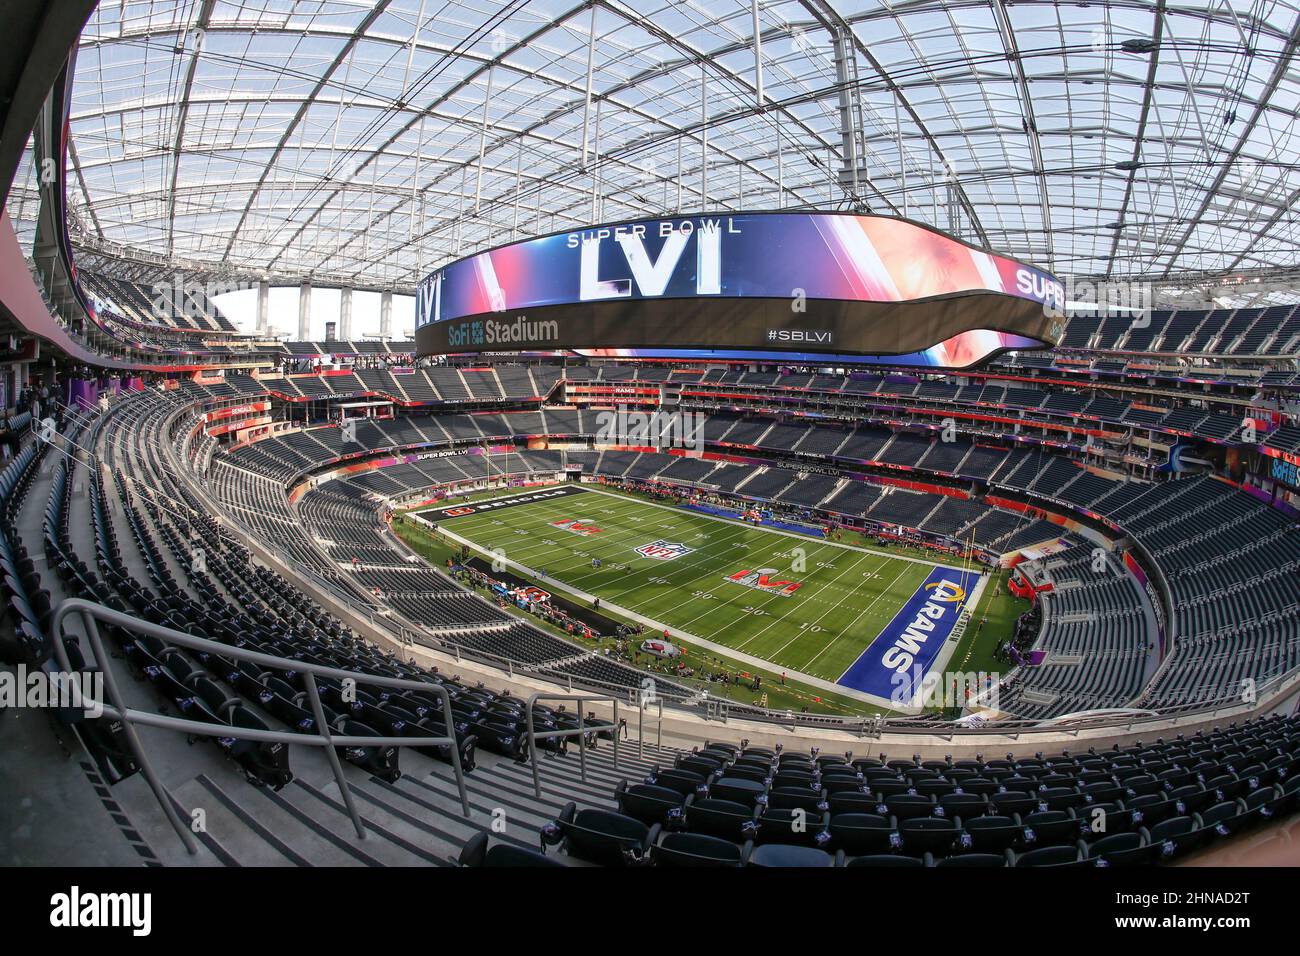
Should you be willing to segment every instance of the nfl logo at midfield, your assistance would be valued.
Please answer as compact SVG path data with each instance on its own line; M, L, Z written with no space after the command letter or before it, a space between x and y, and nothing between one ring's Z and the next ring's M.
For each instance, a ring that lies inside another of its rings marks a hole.
M672 560L696 550L679 543L660 539L636 549L636 553L655 560Z

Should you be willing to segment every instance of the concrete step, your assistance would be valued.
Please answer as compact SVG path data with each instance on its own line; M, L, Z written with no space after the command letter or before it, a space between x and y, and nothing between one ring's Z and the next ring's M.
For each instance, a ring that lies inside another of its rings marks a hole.
M365 785L349 779L356 807L367 836L359 841L334 782L321 789L297 779L282 792L285 806L291 806L300 814L316 821L323 838L326 832L346 842L353 848L363 847L366 854L386 865L415 866L424 864L449 865L448 858L470 834L466 831L455 831L425 823L417 823L411 816L393 812L394 808L368 791Z
M229 866L311 866L310 860L289 843L293 838L292 829L282 821L269 821L267 813L256 816L237 798L229 794L217 783L205 775L201 775L173 792L183 819L195 820L194 812L201 809L203 828L194 833L195 838L223 864Z

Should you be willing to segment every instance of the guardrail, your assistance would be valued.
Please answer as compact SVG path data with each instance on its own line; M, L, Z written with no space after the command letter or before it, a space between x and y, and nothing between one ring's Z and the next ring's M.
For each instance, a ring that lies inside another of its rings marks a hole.
M80 598L67 598L56 607L52 620L51 637L54 655L64 673L73 673L64 643L68 618L77 616L101 673L109 701L86 700L76 680L68 683L73 689L73 708L102 710L104 715L121 721L130 749L161 809L191 855L197 854L199 848L188 826L178 816L175 800L158 777L135 728L137 724L199 736L228 738L324 748L346 809L360 840L367 838L335 747L449 747L464 817L471 815L458 746L454 734L438 737L380 737L333 735L326 720L315 679L319 677L435 694L441 701L444 721L450 730L452 723L450 696L445 687L437 683L364 674L246 650L157 625ZM108 657L98 626L100 622L157 638L171 644L269 668L301 674L314 719L316 733L259 730L171 717L127 707L110 668L105 665Z
M648 702L643 699L638 702L639 719L638 728L639 758L644 758L645 735L644 730L644 723ZM657 725L657 731L655 748L657 752L662 752L663 699L656 696L654 703L658 704Z
M599 702L608 702L613 704L613 766L617 771L618 763L620 720L619 715L619 698L615 696L593 695L555 695L536 693L528 698L526 719L530 761L532 769L535 796L540 799L542 795L539 772L539 762L536 744L538 740L577 736L579 744L580 777L583 783L587 783L586 768L586 720L583 707L586 703ZM540 733L535 730L534 707L538 700L557 701L572 701L577 703L578 727L564 730L547 731Z

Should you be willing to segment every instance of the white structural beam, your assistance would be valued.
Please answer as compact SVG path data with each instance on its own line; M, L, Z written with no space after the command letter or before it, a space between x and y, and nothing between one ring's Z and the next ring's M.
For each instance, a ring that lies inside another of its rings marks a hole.
M352 289L345 287L340 291L340 339L350 342L352 335L352 320L353 312Z
M299 316L297 341L310 341L311 337L310 332L311 306L312 287L310 282L304 282L300 285L299 294Z
M392 336L392 299L393 293L390 291L386 291L381 294L380 315L380 325L379 334L382 339L390 339Z
M258 334L265 335L269 333L269 296L270 286L268 282L263 281L258 284L256 323L255 329Z

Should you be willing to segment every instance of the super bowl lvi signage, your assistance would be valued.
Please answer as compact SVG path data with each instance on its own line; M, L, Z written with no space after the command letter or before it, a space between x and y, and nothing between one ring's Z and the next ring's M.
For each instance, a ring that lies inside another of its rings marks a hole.
M703 220L697 230L691 220L675 223L668 221L652 224L639 223L595 231L586 235L570 234L568 241L569 249L580 245L580 298L585 301L633 296L633 279L641 296L656 297L664 294L692 235L696 237L696 255L694 289L695 295L719 295L722 291L722 220ZM612 237L622 251L631 278L599 279L600 245L605 237ZM658 234L665 239L658 255L652 260L644 242L647 226L658 225ZM738 234L740 230L729 216L724 227L729 233Z
M762 568L755 570L741 570L729 576L725 579L729 582L752 588L783 597L790 597L802 586L802 582L796 582L774 578L779 572L774 568Z
M672 358L777 356L793 361L825 353L870 363L887 356L900 364L964 368L1001 351L1050 345L1048 330L1060 335L1060 319L1047 317L1063 301L1063 284L1049 273L906 219L861 214L772 211L645 220L601 225L504 244L449 263L425 279L417 289L416 340L420 355L505 349L573 349L583 354Z

